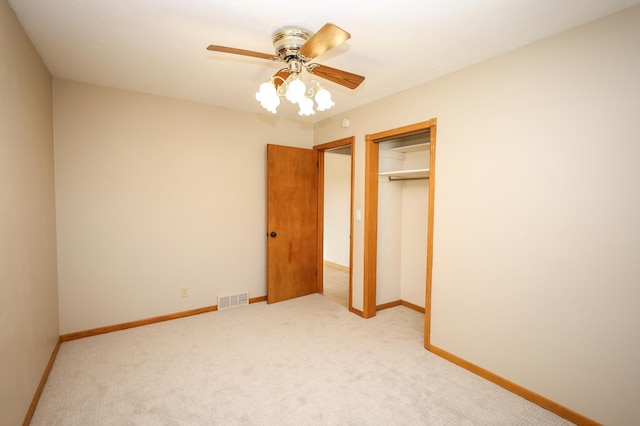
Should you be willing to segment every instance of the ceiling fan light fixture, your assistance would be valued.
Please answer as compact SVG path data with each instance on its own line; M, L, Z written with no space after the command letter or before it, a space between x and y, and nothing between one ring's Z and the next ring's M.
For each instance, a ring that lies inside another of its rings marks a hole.
M329 109L335 105L328 90L320 86L320 83L314 80L304 81L297 76L286 80L278 76L274 76L270 81L265 82L260 85L255 97L262 107L273 113L276 113L276 109L280 104L280 99L285 98L293 104L298 104L299 108L299 115L306 116L315 114L314 105L314 98L317 111L324 111ZM277 87L275 79L279 81Z

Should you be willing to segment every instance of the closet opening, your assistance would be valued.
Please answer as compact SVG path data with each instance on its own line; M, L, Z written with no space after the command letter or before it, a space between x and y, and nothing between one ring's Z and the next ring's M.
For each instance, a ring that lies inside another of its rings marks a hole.
M363 315L366 319L375 316L377 310L400 305L425 313L425 347L429 348L433 229L433 212L435 180L435 148L436 118L428 121L366 136L365 202L364 298Z

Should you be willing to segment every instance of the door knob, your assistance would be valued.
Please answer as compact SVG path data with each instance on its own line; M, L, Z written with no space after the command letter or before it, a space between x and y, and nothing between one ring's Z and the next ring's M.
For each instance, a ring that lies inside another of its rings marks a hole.
M275 238L277 236L276 232L272 231L269 235L271 236L269 237Z

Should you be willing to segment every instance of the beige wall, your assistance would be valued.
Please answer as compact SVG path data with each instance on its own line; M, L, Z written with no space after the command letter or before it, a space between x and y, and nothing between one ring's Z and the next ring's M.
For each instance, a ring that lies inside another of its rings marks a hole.
M364 135L434 118L438 119L435 209L432 344L450 352L605 424L630 424L637 420L636 399L640 373L640 311L635 304L640 298L640 245L640 129L638 122L640 104L640 6L612 16L317 124L314 130L315 144L356 135L356 210L364 207ZM354 264L354 306L362 305L363 222L356 222ZM352 125L344 130L339 123L346 116Z
M54 79L56 187L57 199L61 334L215 305L219 296L248 290L251 297L266 296L266 191L265 184L266 143L312 147L312 124L283 120L276 117L244 113L187 102ZM181 287L189 287L189 297L181 298Z
M54 184L51 77L6 1L0 0L0 291L2 295L0 299L0 425L14 425L22 423L58 337L58 318Z

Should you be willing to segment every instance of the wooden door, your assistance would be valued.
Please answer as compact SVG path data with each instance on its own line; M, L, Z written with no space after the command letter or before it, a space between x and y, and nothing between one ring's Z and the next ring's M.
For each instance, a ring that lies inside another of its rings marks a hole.
M318 168L317 151L306 149L272 145L267 145L267 303L273 303L317 292L318 206L317 186L318 182Z

